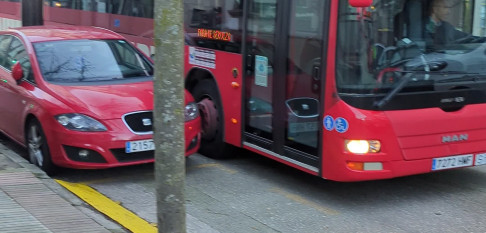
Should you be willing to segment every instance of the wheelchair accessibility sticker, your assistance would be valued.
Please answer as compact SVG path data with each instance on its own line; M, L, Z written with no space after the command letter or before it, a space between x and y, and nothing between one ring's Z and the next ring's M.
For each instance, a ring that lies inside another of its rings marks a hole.
M347 120L341 117L339 117L335 119L332 117L328 115L329 116L325 116L323 120L323 125L326 130L330 131L335 130L340 133L345 133L349 128L349 124Z

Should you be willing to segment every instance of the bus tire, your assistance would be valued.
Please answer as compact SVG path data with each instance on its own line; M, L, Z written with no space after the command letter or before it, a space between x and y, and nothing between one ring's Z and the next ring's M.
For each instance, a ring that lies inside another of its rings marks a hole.
M199 151L203 155L211 158L220 159L230 157L231 154L229 150L231 146L224 142L224 125L222 104L217 89L217 87L213 80L207 79L203 79L192 90L192 94L198 104L202 122L201 127L202 131L201 144Z

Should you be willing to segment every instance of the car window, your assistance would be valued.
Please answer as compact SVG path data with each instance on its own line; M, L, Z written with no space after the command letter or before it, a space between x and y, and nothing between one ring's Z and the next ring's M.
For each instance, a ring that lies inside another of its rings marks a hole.
M126 47L130 47L130 45L125 43L113 43L113 49L116 54L117 57L119 57L119 65L123 65L131 67L135 67L141 65L146 67L143 68L147 69L149 68L146 63L140 63L141 58L140 54L132 52L132 49Z
M10 70L12 66L13 65L19 61L21 65L24 73L24 78L32 82L35 82L28 53L25 49L25 47L22 42L18 39L17 38L13 38L8 51L7 54L7 63L9 63L8 69Z
M11 42L12 36L6 35L0 35L0 66L2 66L10 70L9 64L7 57L7 52Z
M46 81L70 83L77 82L108 81L134 78L153 77L153 68L149 61L144 57L125 40L65 40L61 41L38 42L33 44L37 58L43 77Z

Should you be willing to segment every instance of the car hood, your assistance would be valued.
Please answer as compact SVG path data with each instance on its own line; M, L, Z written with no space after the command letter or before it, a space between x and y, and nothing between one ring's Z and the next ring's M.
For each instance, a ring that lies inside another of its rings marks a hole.
M153 109L153 82L150 81L134 83L111 85L89 86L68 86L48 84L48 88L53 96L71 108L77 113L81 113L95 117L99 119L114 119L119 118L126 113Z

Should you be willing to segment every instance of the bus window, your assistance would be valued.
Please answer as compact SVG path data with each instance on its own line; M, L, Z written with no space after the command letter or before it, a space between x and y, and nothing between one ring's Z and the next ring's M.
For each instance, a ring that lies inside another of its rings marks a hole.
M108 7L109 5L107 3L108 0L93 0L94 8L93 10L100 13L105 13L109 12Z
M45 0L45 5L47 5L52 7L65 8L90 11L92 10L92 0Z
M154 0L112 0L108 1L107 12L113 14L125 15L127 16L147 18L153 18L153 14ZM106 1L108 0L103 0Z
M186 33L186 44L235 53L240 53L241 46L242 24L242 12L243 0L217 1L184 0L184 8L185 14L184 21Z
M149 18L153 18L153 11L154 1L152 0L129 0L127 1L123 1L124 4L122 12L123 15L138 17Z
M312 72L312 67L321 57L322 32L323 18L324 14L318 10L322 8L323 2L318 0L308 1L299 0L301 1L295 1L291 17L289 36L290 49L288 58L290 63L288 68L291 69L294 65L299 69L294 72L304 72L310 75Z

